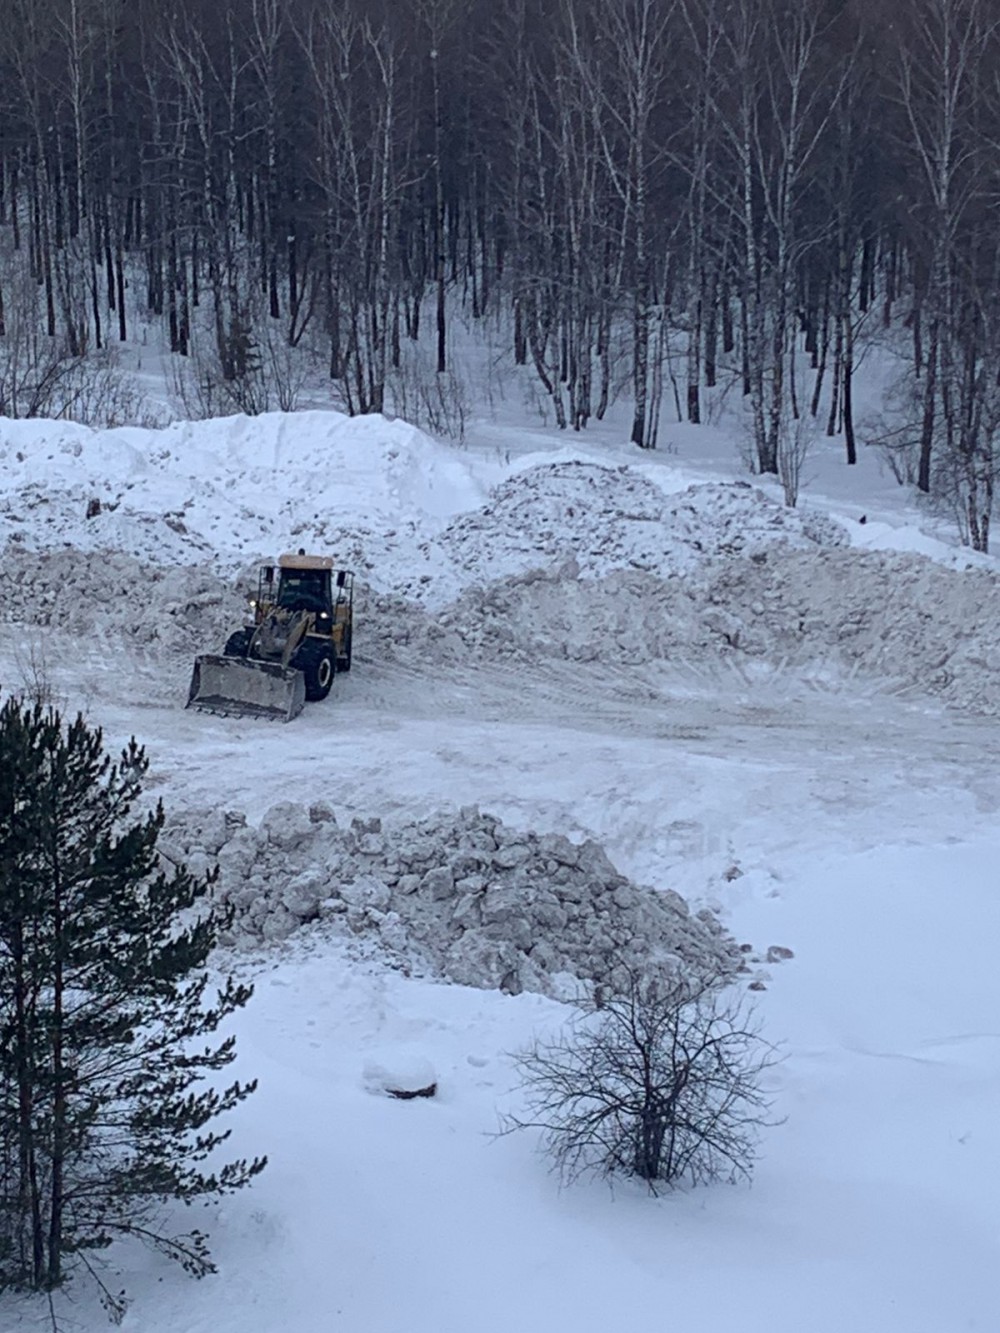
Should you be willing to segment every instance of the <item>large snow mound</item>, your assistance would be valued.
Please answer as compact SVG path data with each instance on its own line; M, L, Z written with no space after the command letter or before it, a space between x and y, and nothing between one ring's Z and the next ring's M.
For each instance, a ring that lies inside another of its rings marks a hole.
M34 550L61 546L122 552L152 564L192 563L213 557L228 569L294 543L350 556L340 545L345 531L351 544L370 544L373 558L389 555L401 541L405 548L400 563L405 568L427 533L441 528L452 515L483 503L484 490L458 455L407 424L378 417L349 418L334 411L177 423L160 430L129 428L96 432L68 422L0 422L0 545L14 541Z
M220 650L227 634L243 621L246 607L245 593L250 586L222 577L209 565L164 566L137 562L136 558L118 551L82 551L66 547L35 552L14 545L5 552L0 566L0 622L59 631L85 642L112 641L125 648L186 657L193 652Z
M160 847L171 861L183 860L196 872L219 864L218 894L236 910L229 942L239 944L283 940L305 923L322 921L357 937L373 939L399 965L476 987L559 994L583 981L607 981L621 967L695 970L713 978L733 978L743 963L738 946L707 910L693 916L679 894L639 887L620 874L596 842L573 843L565 836L518 830L471 806L454 816L393 823L376 818L339 826L332 809L322 802L309 808L286 801L273 807L255 828L239 812L191 811L174 816L163 832Z
M405 656L410 664L506 658L628 664L664 661L708 666L722 657L863 672L979 712L1000 712L1000 602L992 569L954 570L918 556L851 550L842 523L786 509L746 483L705 483L680 492L663 489L638 468L568 460L520 465L488 494L470 457L402 423L317 412L100 432L65 423L7 422L0 432L0 618L97 641L117 637L141 652L177 654L217 650L244 615L254 561L295 543L328 551L360 573L357 644L362 661Z
M709 562L685 575L666 579L648 573L619 570L586 582L565 571L537 571L485 586L473 586L435 616L391 603L371 620L367 632L376 652L387 655L404 643L409 659L459 663L470 659L505 660L525 665L551 659L614 666L663 662L708 671L721 662L826 672L832 684L859 674L894 690L935 697L951 707L984 714L1000 714L1000 586L992 570L953 570L921 556L847 550L797 551Z
M584 581L572 565L468 586L452 603L437 608L358 585L355 644L362 668L399 660L413 669L507 661L523 667L549 659L611 666L671 663L706 673L724 661L827 672L832 682L858 674L888 687L938 698L951 707L984 714L1000 714L1000 587L991 569L954 570L921 556L813 547L710 560L674 578L636 570L618 570ZM81 642L114 644L173 663L174 685L161 669L163 697L177 693L192 653L220 650L228 633L244 619L251 578L224 578L211 567L142 566L123 554L59 550L35 553L13 546L0 563L0 622L68 633Z
M498 569L513 572L556 567L570 560L581 576L600 576L616 569L636 569L664 576L691 570L708 559L721 556L748 557L778 546L793 549L847 544L846 528L831 519L781 506L747 483L702 483L671 495L630 467L577 462L544 464L514 475L494 489L486 506L455 518L440 536L440 545L450 553L466 584L482 584L495 579Z
M707 483L669 494L634 468L569 461L522 467L488 493L480 477L491 469L401 423L315 412L176 424L162 430L125 429L97 433L68 423L8 422L0 430L0 545L35 551L64 549L117 552L156 567L208 563L230 576L249 562L294 546L329 552L378 590L441 607L469 586L533 568L553 569L572 559L580 575L591 578L621 568L671 575L718 556L747 556L774 546L812 549L845 543L846 528L829 519L786 509L749 484Z

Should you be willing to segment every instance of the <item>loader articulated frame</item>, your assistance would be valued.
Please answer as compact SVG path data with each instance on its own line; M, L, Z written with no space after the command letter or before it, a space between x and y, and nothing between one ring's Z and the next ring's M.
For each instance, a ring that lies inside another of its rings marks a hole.
M228 715L274 718L288 722L300 712L306 701L326 699L337 673L350 670L352 657L354 572L335 569L332 558L299 553L281 556L277 565L264 565L259 572L257 595L251 602L253 620L230 635L222 655L203 655L195 660L187 706Z

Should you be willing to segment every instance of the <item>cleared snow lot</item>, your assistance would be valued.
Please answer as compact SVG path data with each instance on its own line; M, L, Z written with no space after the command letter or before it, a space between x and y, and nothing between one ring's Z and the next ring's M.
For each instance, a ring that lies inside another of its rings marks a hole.
M233 1121L237 1151L271 1155L261 1181L208 1216L219 1275L197 1284L143 1253L111 1255L133 1300L124 1328L150 1333L308 1333L329 1329L408 1333L588 1333L664 1320L706 1333L738 1328L779 1333L945 1333L998 1327L1000 994L997 982L1000 620L994 569L850 548L857 526L820 513L788 514L752 487L699 480L678 467L602 468L591 458L500 458L447 450L401 424L309 414L97 435L55 423L2 423L0 681L14 689L43 673L67 708L83 707L114 744L135 732L153 757L150 792L180 816L231 809L256 826L277 802L328 803L342 829L354 819L444 826L471 804L517 831L598 841L623 877L713 910L748 954L768 1035L786 1046L773 1080L783 1125L766 1135L754 1185L652 1199L633 1186L557 1188L527 1137L493 1141L497 1111L517 1097L508 1051L562 1021L561 1006L529 987L514 995L438 982L423 955L407 977L379 931L323 920L269 946L248 945L228 959L258 985L239 1023L241 1070L262 1085ZM199 716L181 710L193 651L219 647L252 561L291 545L318 546L357 566L365 582L354 672L288 728ZM435 1101L392 1102L365 1089L365 1066L424 1061L441 1089ZM80 1282L70 1316L87 1333L106 1326L93 1294ZM0 1328L33 1329L45 1312L7 1301ZM767 964L770 944L792 948L793 960Z

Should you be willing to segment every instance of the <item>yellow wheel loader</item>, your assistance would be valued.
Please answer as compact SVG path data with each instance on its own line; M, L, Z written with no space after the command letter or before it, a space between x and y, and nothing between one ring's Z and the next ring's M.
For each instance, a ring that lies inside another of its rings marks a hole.
M322 700L328 696L336 673L351 670L354 572L334 569L333 559L300 552L280 556L277 566L264 565L259 572L257 597L251 602L254 621L230 635L222 655L202 655L195 660L187 706L232 716L248 716L289 721L301 711L306 700Z

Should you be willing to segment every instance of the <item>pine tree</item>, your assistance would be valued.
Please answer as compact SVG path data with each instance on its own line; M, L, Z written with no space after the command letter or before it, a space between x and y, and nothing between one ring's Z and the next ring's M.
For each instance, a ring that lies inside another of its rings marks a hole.
M164 810L133 816L149 761L133 738L116 762L104 751L102 733L79 718L65 725L57 711L12 699L0 709L0 1289L53 1290L69 1275L75 1258L91 1268L88 1254L122 1237L136 1237L173 1257L198 1276L213 1270L204 1233L169 1234L164 1204L173 1199L191 1202L239 1189L264 1168L265 1158L217 1163L217 1149L229 1135L212 1124L250 1094L256 1083L219 1086L205 1079L234 1060L234 1037L214 1036L225 1019L248 1001L253 989L227 979L209 1005L206 963L223 921L208 896L213 877L195 878L182 867L164 872L156 848Z

